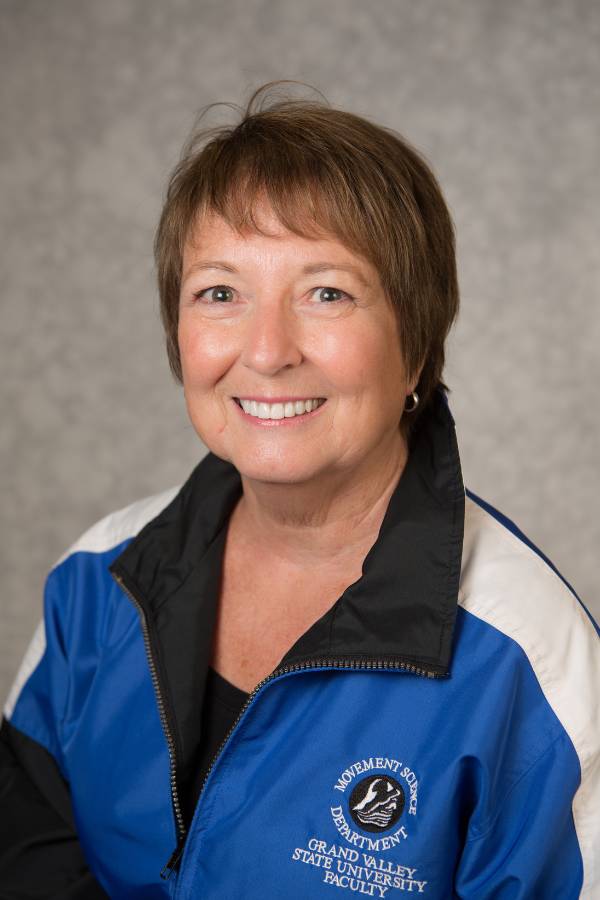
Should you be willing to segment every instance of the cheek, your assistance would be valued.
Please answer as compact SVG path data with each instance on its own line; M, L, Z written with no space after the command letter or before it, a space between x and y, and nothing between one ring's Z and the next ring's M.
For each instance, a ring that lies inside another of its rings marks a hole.
M227 369L230 363L231 354L222 334L218 335L211 331L210 327L199 327L185 318L179 322L178 335L178 342L183 376L184 386L209 386L217 381Z
M375 355L372 335L364 332L361 334L356 327L332 329L330 332L322 331L308 348L307 357L319 369L325 374L333 389L341 394L353 395L359 392L371 376L372 360Z
M321 337L318 347L318 357L323 368L328 371L332 384L341 391L351 394L380 393L384 391L389 395L391 384L401 394L406 378L405 367L400 350L393 338L393 332L387 331L382 323L378 323L377 327L352 328L325 338Z
M353 396L362 417L370 422L369 428L377 428L381 426L397 425L402 417L407 381L406 369L401 351L394 339L393 329L387 333L382 329L371 330L365 329L362 335L349 342L344 349L344 358L339 367L343 377L338 383L341 391L346 391L348 396Z

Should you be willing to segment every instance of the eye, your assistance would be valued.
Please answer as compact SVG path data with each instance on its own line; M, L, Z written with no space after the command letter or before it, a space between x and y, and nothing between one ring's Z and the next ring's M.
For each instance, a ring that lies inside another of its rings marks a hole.
M231 302L231 299L226 298L227 294L233 295L233 289L226 285L216 285L198 291L193 294L194 299L199 301L201 300L209 305L223 305ZM331 287L321 287L313 289L312 293L323 292L321 298L323 302L317 305L329 305L342 302L352 301L352 296L342 290ZM210 292L212 293L207 297L204 296Z
M342 290L331 287L321 287L313 289L313 292L318 291L329 295L329 297L322 298L325 302L325 304L329 304L343 302L353 300L352 296ZM331 295L337 295L342 295L337 297L335 296L331 297Z
M196 300L204 299L204 295L208 292L213 292L210 298L205 301L209 304L221 304L231 302L229 299L222 300L222 295L228 292L233 294L233 289L225 285L217 285L215 286L209 287L194 293L193 296Z

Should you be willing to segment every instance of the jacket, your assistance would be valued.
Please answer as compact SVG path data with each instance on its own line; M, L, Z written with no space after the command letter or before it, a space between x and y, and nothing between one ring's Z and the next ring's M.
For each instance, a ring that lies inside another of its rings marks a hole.
M600 898L600 739L598 626L556 570L510 521L464 488L453 419L441 391L419 422L404 471L392 495L377 539L364 560L362 576L290 648L274 671L254 688L200 786L193 780L202 740L200 715L213 631L227 521L242 489L238 470L209 451L184 485L112 513L84 534L51 570L46 582L43 615L8 698L0 735L0 898L75 897L315 900L353 894L389 900L410 893L434 900L490 900Z

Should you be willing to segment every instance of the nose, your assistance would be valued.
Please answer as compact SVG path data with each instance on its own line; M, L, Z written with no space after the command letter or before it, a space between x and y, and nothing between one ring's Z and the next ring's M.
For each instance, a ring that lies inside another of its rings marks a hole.
M294 318L293 313L280 299L275 298L275 303L256 304L249 318L243 336L243 347L240 360L248 367L265 375L272 375L284 367L298 365L302 358L302 352L299 345L299 324Z

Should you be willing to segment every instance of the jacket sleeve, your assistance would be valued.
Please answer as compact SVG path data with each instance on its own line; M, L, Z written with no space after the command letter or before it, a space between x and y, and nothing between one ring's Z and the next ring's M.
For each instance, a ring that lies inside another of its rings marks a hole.
M61 749L61 725L69 694L71 678L68 656L68 636L61 615L61 575L55 572L50 574L46 582L43 620L35 633L9 696L0 728L0 900L28 900L32 898L54 898L62 900L92 900L108 897L89 869L79 842L75 824L68 781Z
M107 897L89 870L79 844L73 818L68 785L62 777L52 756L40 745L22 733L3 718L0 732L0 900L27 900L31 898L60 898L66 900L94 900Z
M498 800L492 820L479 834L468 834L455 876L455 896L464 900L509 900L527 900L559 897L563 900L577 900L582 894L583 871L581 844L597 843L599 835L595 809L590 808L593 797L578 794L581 783L581 767L568 735L563 731ZM588 760L593 768L598 768L598 752L594 760Z

